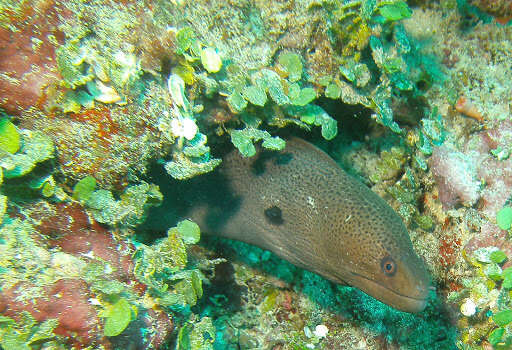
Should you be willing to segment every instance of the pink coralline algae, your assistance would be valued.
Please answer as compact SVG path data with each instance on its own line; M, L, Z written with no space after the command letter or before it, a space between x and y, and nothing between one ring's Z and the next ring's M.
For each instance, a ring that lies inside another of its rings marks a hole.
M458 204L462 204L466 206L473 206L479 201L482 212L490 218L494 218L496 214L505 204L512 195L512 160L509 156L509 146L512 142L512 121L502 121L497 124L472 136L461 151L456 150L444 145L434 149L430 162L431 169L439 188L439 197L445 208L451 208Z
M453 207L457 203L461 203L467 206L472 206L478 200L480 191L480 183L477 178L477 168L472 158L447 146L443 145L435 148L430 159L430 165L434 176L439 187L439 198L445 208Z
M512 143L512 121L503 121L494 127L484 131L479 134L475 145L483 155L479 159L478 175L485 183L485 187L482 191L483 212L493 218L499 210L504 206L506 202L512 195L512 158L508 157L509 148Z
M23 293L23 290L37 287L29 282L21 283L7 290L4 290L0 296L0 312L4 315L16 319L21 316L21 311L28 311L36 320L41 322L53 318L57 319L59 323L54 333L68 338L68 345L74 346L79 348L83 345L96 344L108 344L107 340L103 338L98 330L100 323L96 310L88 301L89 296L87 284L83 281L79 279L67 279L57 281L55 284L45 287L42 292L42 297L34 298L24 302L18 300Z
M10 113L17 114L32 106L39 106L45 103L46 94L45 89L54 84L60 79L55 62L55 47L64 41L64 34L58 29L59 17L65 17L69 15L60 5L51 0L38 2L26 1L23 7L23 13L19 16L12 16L9 29L0 26L0 70L3 74L0 78L0 106Z
M512 256L512 242L507 239L508 235L507 231L500 229L497 225L487 222L480 227L480 232L467 242L464 248L465 251L468 256L472 256L475 251L480 248L485 248L491 246L496 247L503 251L507 256ZM506 268L512 265L512 261L509 260L501 267Z
M70 349L101 348L106 350L118 348L157 349L166 342L174 327L171 316L162 310L148 308L135 302L131 305L138 307L138 317L131 322L121 335L114 337L106 337L103 333L104 320L99 313L102 309L98 301L105 297L97 289L91 287L94 281L88 280L86 276L79 275L59 279L53 282L40 284L30 280L19 282L1 292L0 297L0 313L22 323L22 311L29 312L39 323L51 319L55 319L59 322L54 332ZM131 295L142 299L147 290L147 286L136 279L132 257L135 251L132 244L120 237L116 233L93 221L79 204L75 202L46 205L36 205L25 211L16 214L31 222L40 235L33 238L48 252L61 252L74 256L87 264L106 263L111 267L104 277L110 281L115 281L125 286ZM38 290L37 294L28 298L25 295L27 290Z
M37 227L40 232L50 237L50 246L57 248L67 253L79 256L90 255L101 259L109 263L114 268L114 272L115 277L123 281L135 280L133 273L133 263L130 256L134 253L133 245L127 243L116 239L110 231L96 222L92 221L82 207L76 203L60 203L55 206L55 211L49 215L46 213L38 213L44 216Z

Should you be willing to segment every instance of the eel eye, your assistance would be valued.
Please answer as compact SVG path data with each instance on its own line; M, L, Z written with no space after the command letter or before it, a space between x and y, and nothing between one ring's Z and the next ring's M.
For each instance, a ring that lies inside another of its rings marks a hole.
M385 256L381 261L381 269L385 275L389 276L393 276L396 272L397 266L396 268L396 264L392 258L388 256Z

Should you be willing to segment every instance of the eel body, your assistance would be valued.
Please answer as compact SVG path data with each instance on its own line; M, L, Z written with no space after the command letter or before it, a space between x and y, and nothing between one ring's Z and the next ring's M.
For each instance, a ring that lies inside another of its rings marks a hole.
M202 231L249 243L268 250L298 266L316 273L332 281L352 285L379 300L397 309L408 312L420 312L425 308L429 291L430 279L422 261L414 251L406 228L400 218L388 204L368 188L342 170L327 154L303 140L293 139L287 141L285 150L278 152L261 151L253 158L244 158L235 150L225 156L221 165L213 173L198 177L179 185L180 190L174 194L174 216L191 219L198 223Z

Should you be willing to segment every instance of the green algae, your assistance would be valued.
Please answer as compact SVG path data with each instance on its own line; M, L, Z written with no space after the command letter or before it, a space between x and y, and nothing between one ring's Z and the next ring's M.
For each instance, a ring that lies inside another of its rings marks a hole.
M168 230L167 237L150 246L141 244L134 256L135 265L134 272L138 279L150 287L149 292L157 304L170 308L194 306L203 295L203 275L198 269L191 266L188 256L187 247L200 239L197 225L189 220L183 220L175 227Z
M491 345L495 346L499 344L497 343L500 343L503 336L505 332L505 329L500 327L501 328L497 328L494 330L489 334L488 339Z
M186 179L212 171L216 167L221 163L221 159L211 158L210 153L210 149L207 145L207 137L203 134L199 132L195 120L195 108L186 97L185 82L182 77L176 74L171 74L168 80L168 89L175 106L173 119L170 123L170 132L176 143L174 152L173 159L165 163L164 167L168 174L177 179Z
M102 315L105 319L104 327L103 332L105 336L109 337L116 336L120 334L124 331L131 321L133 317L132 318L133 309L125 298L121 298L108 308Z
M180 221L177 225L177 229L183 240L185 244L195 244L199 241L200 237L200 231L199 227L195 222L188 220L182 220L184 221Z
M162 253L166 252L165 253L162 258L165 258L165 266L172 269L176 270L185 268L187 264L187 257L186 246L181 234L177 228L171 228L168 232L168 238L162 242L166 242L162 246L166 250L162 249Z
M464 280L464 289L448 297L460 300L465 297L464 301L461 306L461 312L464 316L459 325L461 330L460 343L463 349L478 349L478 345L485 339L496 349L507 349L512 343L512 334L509 326L512 321L512 300L510 296L512 268L502 269L503 263L508 260L504 252L495 247L478 248L471 256L466 256L467 261L472 265L476 273L473 277ZM468 303L475 306L474 308L464 307Z
M19 133L13 123L6 117L2 117L0 120L0 150L13 154L19 150L20 146L20 137Z
M267 149L276 150L280 150L284 149L285 145L285 141L278 137L272 137L268 132L249 127L242 130L233 130L231 133L231 140L233 144L240 152L244 157L253 157L256 153L256 149L253 143L262 140L262 146Z
M340 98L341 94L341 89L338 84L334 83L329 83L326 88L324 93L326 97L332 99L336 100L336 99Z
M7 208L8 199L7 196L1 195L0 196L0 225L2 224L4 220L4 216L6 212Z
M493 251L490 255L490 260L495 263L498 264L504 263L507 258L506 254L503 251L499 250L495 250L497 251Z
M173 280L177 280L179 281L173 285L177 294L183 297L183 302L191 306L197 305L198 300L203 296L202 279L201 281L202 275L198 270L189 270L191 271L182 272L172 277Z
M231 110L235 112L236 113L242 112L248 105L249 95L246 100L242 95L240 91L236 90L233 90L229 95L226 100ZM265 101L266 103L266 98Z
M214 73L218 72L221 68L222 66L222 62L220 57L214 48L208 47L203 49L202 48L200 57L201 59L201 63L208 73Z
M53 157L54 153L54 145L51 139L41 132L37 131L32 132L27 130L23 130L20 136L23 147L15 154L4 155L1 160L1 166L4 170L4 177L8 179L20 177L29 173L35 168L37 164L45 161Z
M438 112L438 108L433 108L427 115L426 117L421 120L422 124L422 127L420 131L420 141L418 145L418 149L424 154L431 155L434 146L439 146L443 144L446 138L447 132L443 124L442 116Z
M96 188L96 180L93 176L88 176L84 178L77 182L73 188L73 198L80 201L87 201L91 196L95 190Z
M266 291L264 295L264 299L260 305L260 310L263 314L264 313L274 310L276 306L276 300L279 294L279 291L275 289L270 289Z
M305 106L312 102L317 97L316 92L313 88L307 87L303 89L298 88L296 93L295 94L290 96L290 101L293 105L300 106Z
M242 95L248 102L256 106L263 107L267 101L267 96L265 92L262 88L258 86L251 85L243 88ZM240 111L241 111L247 106L243 106L239 103L235 108Z
M294 116L298 118L307 125L313 125L321 127L321 134L323 138L327 140L331 140L337 135L338 131L338 125L337 121L330 116L324 109L316 105L309 104L305 106L290 106L285 109L286 113L290 115Z
M512 322L512 310L504 310L494 314L492 317L493 322L500 327L506 326L507 325Z
M176 50L178 54L184 54L192 45L197 39L197 38L194 31L191 27L185 26L178 31L176 35L177 45Z
M57 337L52 331L58 326L58 321L55 319L50 319L43 322L37 322L31 314L25 311L20 314L21 321L18 323L11 318L0 315L0 345L5 349L9 349L30 350L39 344L44 344L47 346L55 346L52 340Z
M301 57L298 54L289 52L279 55L278 62L284 69L288 75L288 80L293 83L298 81L301 79L303 70L303 65L301 61Z
M397 2L388 3L383 5L379 7L379 11L381 15L390 21L395 21L411 17L412 13L411 9L408 6L406 2L402 1L395 1Z
M512 226L512 207L506 206L499 211L496 216L496 220L499 227L504 230L509 230Z
M108 224L114 226L118 225L128 227L134 227L143 222L150 207L159 205L163 198L157 186L153 184L141 183L141 184L129 186L125 190L120 196L119 200L115 199L113 193L107 190L101 189L92 191L85 202L85 206L91 211L94 218L99 222Z
M43 176L34 177L28 181L28 187L34 190L38 190L41 195L46 198L50 198L58 194L62 194L62 189L58 187L53 175L41 175Z
M126 44L123 48L105 47L103 51L98 49L98 39L88 36L83 32L69 38L56 51L57 66L62 77L62 85L70 90L65 91L57 105L64 113L73 112L78 113L82 107L88 109L95 107L95 101L107 104L111 103L126 104L126 96L121 96L120 92L127 95L138 90L141 83L140 78L142 74L139 59L134 55L132 46ZM103 42L101 46L110 46L110 41L107 45Z
M337 1L324 1L323 6L329 9L328 13L331 20L330 30L333 42L338 43L342 51L335 53L342 55L339 59L341 78L338 83L341 87L340 99L349 104L361 104L375 111L374 119L379 123L398 133L402 131L394 119L393 111L390 107L391 100L397 100L392 95L407 91L412 92L411 97L423 94L417 88L415 83L421 79L421 74L436 77L435 82L443 82L443 74L434 60L427 64L428 57L420 52L421 47L406 31L401 21L411 16L412 12L404 1L353 1L349 2ZM371 51L371 60L363 52L369 47ZM332 96L331 91L326 89L327 96ZM421 67L419 76L416 67Z

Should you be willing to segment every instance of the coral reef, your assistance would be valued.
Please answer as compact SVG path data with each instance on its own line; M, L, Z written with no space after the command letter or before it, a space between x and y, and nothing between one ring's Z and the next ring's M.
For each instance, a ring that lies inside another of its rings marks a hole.
M137 305L140 321L147 329L154 329L148 335L142 334L138 328L131 328L131 332L124 335L134 345L147 347L150 343L156 348L165 341L173 327L172 321L163 311L156 311L135 300L144 294L146 286L136 280L134 273L134 264L131 257L135 250L133 245L115 236L112 232L91 221L82 207L76 203L49 205L41 201L38 205L22 210L18 215L26 218L10 219L3 225L1 235L3 250L1 262L2 269L0 309L2 313L18 322L23 322L22 316L25 311L38 322L48 322L56 319L52 339L57 335L60 342L76 348L101 345L107 348L116 344L118 340L106 338L102 330L104 326L102 308L108 308L110 302L121 295L129 298L132 305ZM18 340L5 338L1 344L10 349ZM19 247L25 247L22 253L18 252ZM15 236L8 232L16 232Z
M512 286L511 281L511 268L507 266L508 259L506 253L493 246L476 249L472 254L467 256L469 263L478 269L476 275L464 280L464 289L458 293L452 293L448 298L459 299L464 298L459 311L464 315L459 321L459 326L462 330L461 343L471 346L479 344L484 347L499 349L508 349L512 344L512 338L509 325L512 321L512 317L509 290Z
M511 115L512 47L511 5L509 1L298 0L294 1L109 1L4 0L0 5L0 326L0 346L4 349L139 349L361 349L509 349L512 341L511 263L512 131ZM436 291L425 312L417 316L400 313L351 288L336 285L276 258L273 254L236 242L207 238L197 246L201 234L196 224L185 219L169 229L147 222L148 213L163 200L156 183L161 174L181 181L215 170L225 149L235 147L245 157L255 156L258 143L268 150L283 150L287 136L297 133L320 145L349 172L371 187L399 213L408 227L413 244L431 272Z
M476 6L482 10L487 12L495 16L501 20L506 23L512 16L512 4L508 1L502 1L504 0L499 1L479 0L471 0L471 4Z
M512 134L512 124L508 121L502 121L494 127L489 126L487 130L482 131L470 137L462 153L446 146L442 146L435 149L430 160L430 166L439 186L439 197L444 206L451 207L458 202L471 207L481 198L482 202L482 212L491 218L496 216L498 210L503 207L512 194L512 190L510 182L512 167L508 152L508 147Z
M4 1L0 7L0 51L2 58L0 62L0 95L0 106L9 112L18 114L32 106L37 106L41 107L45 105L47 96L58 83L60 78L55 61L55 50L64 40L64 34L58 27L60 22L59 17L66 17L70 14L60 2L42 0L37 2L25 1Z
M411 12L405 3L346 6L337 1L293 7L243 3L238 7L251 9L250 33L237 30L245 25L243 18L232 16L231 8L222 3L185 5L179 4L158 5L150 17L138 4L130 3L123 7L100 2L90 6L80 6L72 2L63 5L66 16L47 13L48 20L60 22L59 27L66 40L49 54L61 79L45 99L44 114L50 114L50 119L43 120L40 113L27 113L21 120L24 127L42 129L55 140L64 175L72 182L94 173L103 187L118 189L145 172L151 160L168 155L170 144L174 142L172 159L165 168L175 177L184 178L212 170L219 161L210 158L206 135L200 130L195 139L186 140L184 146L173 125L182 120L201 120L205 105L211 106L215 95L226 96L225 100L239 122L226 129L229 133L239 124L253 129L267 125L282 127L291 123L308 129L312 126L321 126L323 137L332 139L337 133L335 120L313 102L322 94L352 104L361 103L375 110L375 120L399 132L390 107L393 91L412 91L419 72L434 73L421 60L423 56L410 46L410 40L398 21L409 16ZM183 89L177 97L175 79L170 79L169 97L158 82L163 71L169 69L190 87L191 95ZM207 6L217 6L218 18L225 18L221 28L217 22L203 16ZM364 25L354 25L355 34L345 33L341 29L348 15ZM316 53L302 54L312 44L327 48ZM334 13L332 28L320 19ZM368 60L361 52L369 47L374 52ZM277 140L272 142L271 148L282 148L284 143ZM279 22L271 18L294 18L292 22ZM312 31L314 27L303 23L318 23L322 29ZM244 144L252 143L253 136L244 136ZM318 66L318 62L330 63L330 67ZM419 61L420 70L410 68ZM336 60L344 62L341 71ZM36 7L36 14L43 16L43 12ZM383 33L393 34L390 41ZM347 46L340 52L335 46ZM78 18L87 18L86 22L78 22ZM266 49L256 49L261 43ZM72 119L71 125L62 121Z

